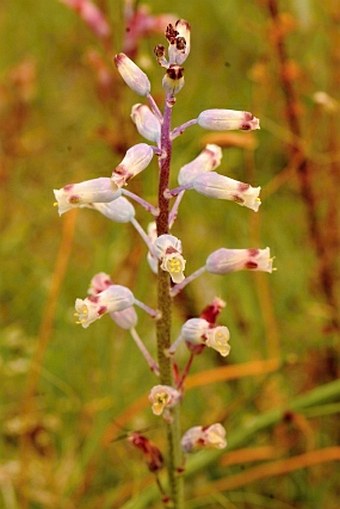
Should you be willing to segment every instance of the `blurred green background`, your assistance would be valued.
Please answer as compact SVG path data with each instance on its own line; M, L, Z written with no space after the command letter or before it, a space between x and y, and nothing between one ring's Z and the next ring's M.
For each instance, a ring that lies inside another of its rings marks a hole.
M340 243L337 205L339 178L339 44L339 13L333 0L257 1L224 0L144 1L151 15L170 13L189 20L192 26L192 50L185 66L185 84L174 109L175 126L212 107L248 110L260 118L262 130L255 133L208 133L194 126L174 143L172 185L181 166L196 156L206 143L221 143L224 155L219 172L263 188L263 202L258 214L229 202L214 200L187 192L172 233L182 239L188 275L202 265L210 252L221 247L270 247L278 270L272 274L235 273L225 277L206 275L193 283L174 303L174 340L183 320L196 315L217 295L228 303L220 319L230 328L232 353L225 361L210 351L198 358L192 372L202 374L199 385L186 393L182 413L183 429L200 423L223 422L233 444L233 433L251 426L253 419L274 409L281 409L277 418L240 444L248 449L230 459L228 449L216 463L195 476L187 489L188 507L337 509L340 492L336 478L339 432L337 417L340 407L339 389L307 411L292 411L296 397L335 382L339 374L339 297L337 255ZM84 330L74 324L74 298L85 297L91 277L100 270L109 273L116 283L128 285L139 299L155 307L155 279L147 267L144 244L130 225L113 224L92 210L79 210L58 218L52 191L68 183L109 175L128 147L141 140L129 117L132 105L142 99L124 86L112 63L112 56L123 49L125 24L123 0L99 0L95 2L110 22L112 37L100 40L75 11L56 0L2 0L0 7L0 122L1 390L0 506L6 509L75 508L83 509L129 507L160 507L158 500L135 506L146 484L153 481L140 455L126 442L124 432L152 426L147 435L162 446L162 426L143 403L145 394L155 382L128 335L107 317ZM161 33L141 36L133 55L152 80L154 97L162 105L161 69L153 59L153 46L165 42ZM155 162L128 187L155 204L157 171ZM211 383L212 370L249 362L249 376L233 374L218 383ZM152 321L139 313L138 331L153 354L155 338ZM302 459L296 468L274 474L276 461L294 457ZM260 464L268 467L261 482L251 482L249 472ZM235 486L214 488L216 480L235 476ZM151 217L136 206L138 219L145 229ZM315 466L308 468L309 454L315 454ZM142 2L131 2L132 7L141 9ZM322 461L321 448L329 452ZM198 498L202 485L207 492Z

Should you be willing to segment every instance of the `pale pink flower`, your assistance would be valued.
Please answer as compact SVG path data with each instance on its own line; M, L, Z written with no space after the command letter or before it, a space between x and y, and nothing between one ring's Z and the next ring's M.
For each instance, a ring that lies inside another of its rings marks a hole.
M67 184L62 188L53 190L58 208L59 215L61 215L73 208L84 207L95 202L105 203L110 202L120 197L121 191L112 182L111 178L102 177L77 183Z
M169 273L171 278L174 283L179 283L184 280L184 272L186 261L181 254L182 250L181 241L173 235L165 234L158 237L154 243L155 251L158 258L161 262L161 269Z
M271 273L273 269L272 264L274 259L270 257L270 249L268 247L264 249L230 249L222 248L215 251L207 257L205 268L208 272L215 274L225 274L240 270L247 270L262 271Z
M181 397L181 393L173 387L166 385L155 385L151 390L148 397L150 402L152 406L152 410L155 415L162 415L165 410L173 407L177 404Z
M116 65L118 71L125 82L129 87L131 89L139 95L144 96L149 96L151 89L151 85L148 77L128 56L123 53L119 53L114 57L114 61Z
M193 452L200 449L206 448L221 449L225 448L227 444L226 437L226 432L223 426L219 423L216 423L209 426L196 426L189 429L183 436L181 440L181 445L184 452L187 453Z
M123 159L116 167L113 171L111 179L113 188L117 190L127 184L129 180L142 171L150 164L154 154L154 149L150 145L143 143L139 143L128 149Z
M260 128L259 121L252 113L242 111L223 109L209 109L201 112L198 117L197 120L198 125L206 129L222 131L227 130L233 130L237 129L244 130L252 130Z
M158 143L160 139L161 131L161 124L159 119L150 109L147 105L139 104L135 104L132 108L131 115L131 119L135 124L138 131L144 138L150 141Z

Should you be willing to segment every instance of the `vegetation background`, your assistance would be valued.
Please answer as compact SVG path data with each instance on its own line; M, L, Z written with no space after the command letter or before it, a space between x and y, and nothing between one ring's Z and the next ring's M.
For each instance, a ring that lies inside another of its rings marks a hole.
M187 192L173 233L182 239L189 273L199 267L211 251L220 247L270 247L278 270L273 275L236 273L226 277L204 276L192 284L174 303L174 336L184 319L198 314L216 294L228 302L220 320L231 329L232 352L225 362L211 351L198 358L187 384L182 420L184 429L200 423L224 422L230 446L220 455L199 454L188 467L187 508L337 509L339 497L339 420L340 403L339 362L339 297L337 257L339 245L338 199L339 183L339 98L340 75L339 12L336 1L330 0L210 0L180 1L144 0L152 14L170 12L192 23L192 50L185 66L186 85L178 97L173 123L178 124L211 107L251 110L261 121L261 132L209 134L194 126L175 142L173 162L173 183L180 166L194 158L206 142L219 143L225 148L220 173L262 186L263 205L258 213ZM113 37L100 41L77 14L57 0L2 0L0 7L1 50L0 54L1 304L1 406L0 507L7 509L97 509L161 507L152 489L153 479L138 452L126 441L126 432L151 427L145 434L162 447L162 428L146 404L146 395L154 380L127 334L106 318L85 330L75 326L73 312L74 298L85 296L91 276L100 271L109 272L117 283L128 285L139 298L155 306L154 279L147 267L144 245L130 226L113 224L90 210L73 211L59 219L53 204L52 188L109 174L130 145L140 140L129 118L131 105L141 100L125 87L112 65L112 55L122 50L124 35L123 0L96 0L110 22ZM141 38L135 58L152 79L154 96L162 101L161 72L152 55L154 45L164 41L160 33ZM155 166L133 181L131 189L154 201L157 178ZM155 340L152 321L141 317L138 330L152 352ZM145 227L150 218L138 208L137 217Z

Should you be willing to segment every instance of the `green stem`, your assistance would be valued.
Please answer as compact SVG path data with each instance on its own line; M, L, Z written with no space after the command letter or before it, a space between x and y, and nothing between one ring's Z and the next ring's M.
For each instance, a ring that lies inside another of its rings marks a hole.
M157 322L156 330L157 334L157 352L160 375L160 384L173 386L173 381L171 367L171 360L163 353L171 346L171 308L170 285L169 274L159 268L158 273L158 308L161 313L161 317ZM171 117L173 101L168 97L165 105L161 136L161 145L162 155L159 160L160 172L158 199L159 215L157 219L157 232L158 236L168 233L169 215L169 201L164 196L164 191L168 188L169 184L172 144L170 138ZM178 404L173 411L173 421L167 424L168 460L167 464L170 496L173 509L183 509L183 477L178 475L178 469L182 464L180 445L180 415Z

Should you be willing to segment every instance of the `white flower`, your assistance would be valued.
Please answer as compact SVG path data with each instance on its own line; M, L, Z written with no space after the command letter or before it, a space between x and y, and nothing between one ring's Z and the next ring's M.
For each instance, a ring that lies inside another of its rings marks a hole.
M53 190L58 208L59 215L61 215L73 208L84 207L95 202L108 203L120 197L121 193L113 183L110 178L101 177L77 183L69 184L60 189L55 189Z
M160 415L167 409L171 408L177 404L181 397L181 393L177 390L170 386L166 385L157 385L151 388L149 395L149 400L152 405L152 410L155 415Z
M230 352L231 347L229 343L230 335L229 329L225 326L217 326L207 330L205 334L206 336L205 345L212 348L218 352L225 358Z
M166 36L169 42L168 54L169 56L169 63L172 64L182 65L187 58L190 52L190 36L191 26L186 20L180 19L175 23L175 27L169 25L166 32Z
M181 254L182 250L181 241L173 235L165 234L158 237L154 243L155 252L158 258L161 262L161 269L169 273L171 278L174 283L180 283L185 279L184 272L186 261Z
M119 53L114 57L114 61L118 70L118 71L125 82L129 87L139 95L146 96L150 94L151 89L151 85L148 77L128 56L123 53Z
M77 298L75 304L75 315L77 318L77 323L83 326L83 328L87 328L90 324L99 319L105 314L125 309L133 305L135 301L133 294L128 288L118 285L112 285L95 295L90 295L84 299Z
M189 429L183 436L181 440L181 445L184 452L187 453L193 452L195 450L205 448L212 448L221 449L226 447L227 443L225 436L226 436L226 432L223 426L219 423L216 423L206 427L200 426L196 426Z
M197 124L206 129L223 131L226 130L233 130L237 129L244 130L252 130L260 128L259 121L253 114L249 112L225 109L209 109L201 112L197 119Z
M230 272L241 270L247 270L262 271L271 273L273 270L272 264L274 259L270 257L270 249L268 247L264 249L230 249L222 248L217 250L210 254L206 261L205 269L209 272L215 274L226 274Z
M257 212L262 201L259 198L261 187L257 187L255 188L250 185L219 174L214 172L213 172L199 174L191 183L193 188L194 189L201 194L214 198L234 201L239 204Z
M143 143L139 143L128 149L123 159L113 171L111 179L113 187L117 190L125 185L133 177L142 171L148 166L152 159L154 154L154 149L150 145Z
M152 112L148 106L138 103L133 106L131 112L131 118L135 125L139 133L142 136L148 140L154 142L159 142L161 133L161 124L159 119Z

